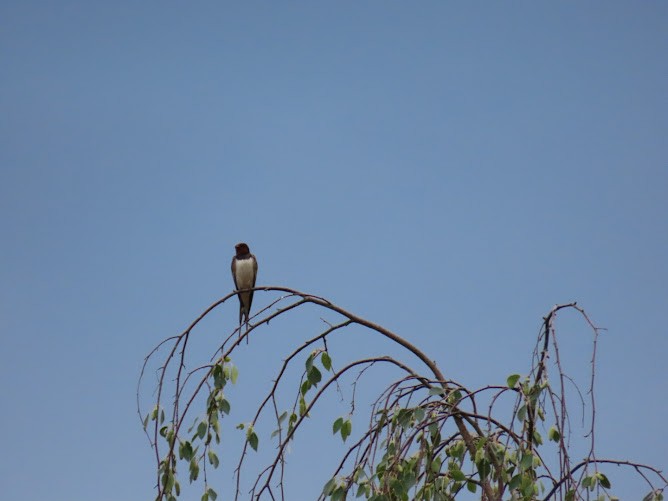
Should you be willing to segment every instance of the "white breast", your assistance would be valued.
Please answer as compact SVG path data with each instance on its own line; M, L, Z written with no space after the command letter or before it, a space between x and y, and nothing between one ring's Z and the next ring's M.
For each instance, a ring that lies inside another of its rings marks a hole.
M245 259L241 260L236 260L236 278L238 290L239 289L251 288L253 285L254 267L254 263L253 259Z

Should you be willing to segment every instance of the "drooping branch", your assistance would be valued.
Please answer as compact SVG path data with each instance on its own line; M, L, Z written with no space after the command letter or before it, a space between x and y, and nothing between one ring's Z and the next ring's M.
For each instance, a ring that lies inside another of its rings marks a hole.
M587 466L589 464L609 464L621 466L630 466L640 472L640 470L646 470L655 474L663 483L663 485L660 489L652 484L647 477L643 476L653 491L665 489L668 485L668 478L663 475L662 471L649 465L642 464L624 460L606 459L594 459L592 460L585 460L580 462L569 471L569 475L562 478L553 486L543 499L543 501L548 501L569 478L580 469Z
M162 341L145 359L137 389L138 410L158 465L158 500L170 498L180 490L175 480L177 457L190 461L191 481L197 478L198 462L203 460L205 486L207 481L206 455L211 453L212 435L218 441L218 419L229 412L230 405L221 392L228 380L235 381L231 356L244 340L248 342L252 333L272 320L309 304L331 311L344 318L336 323L326 322L329 327L292 350L284 360L270 389L254 412L236 470L236 500L240 495L241 472L249 445L256 450L258 440L253 429L261 416L270 413L278 424L276 452L271 463L261 470L252 487L251 496L257 499L264 496L285 498L283 482L285 448L297 435L309 413L333 384L340 392L339 381L344 375L362 367L354 381L349 417L355 412L356 384L374 364L390 364L402 370L405 376L388 385L373 403L368 428L344 455L335 472L336 477L350 461L354 472L324 489L321 498L343 499L354 485L377 485L361 492L370 495L373 489L414 488L427 499L432 499L433 489L444 489L448 496L456 496L465 487L482 489L482 500L501 500L509 490L517 500L537 499L530 491L537 479L548 479L552 487L545 501L563 488L577 489L580 481L572 476L584 466L609 463L634 467L646 479L642 469L654 472L664 484L659 489L665 488L668 483L658 470L637 463L596 459L594 452L594 414L591 421L589 457L571 469L564 421L567 416L564 382L568 377L561 368L554 324L557 312L565 308L573 308L582 314L597 335L599 330L576 303L557 305L544 318L533 368L529 376L518 386L519 374L506 386L491 385L472 391L452 380L446 379L437 364L412 343L393 332L348 311L323 298L289 288L263 286L251 290L282 294L252 316L250 324L236 327L215 351L208 364L187 369L190 336L202 319L239 292L234 292L215 302L200 314L181 334ZM339 371L332 367L327 340L354 323L391 341L424 365L416 370L399 358L380 356L344 361ZM558 471L551 471L541 451L535 423L544 420L547 402L551 402L558 433L549 437L558 442L560 459ZM305 355L309 347L313 347L300 380L296 383L297 392L287 430L281 426L288 411L281 413L278 389L290 384L288 368ZM165 346L170 347L158 369L154 410L146 416L140 408L140 386L149 362ZM183 437L186 419L201 395L208 395L206 419L200 421L192 440ZM509 421L499 418L497 406L501 396L517 394L517 401ZM547 361L550 353L554 353L561 389L554 390L549 384ZM316 356L329 375L322 382L319 370L315 377L309 372ZM594 344L589 394L593 414L595 351ZM191 444L198 438L205 444L195 458ZM370 480L363 482L356 476L367 468ZM163 426L164 412L171 397L168 423ZM307 403L304 396L311 387L318 388ZM149 418L153 423L151 433L146 429Z

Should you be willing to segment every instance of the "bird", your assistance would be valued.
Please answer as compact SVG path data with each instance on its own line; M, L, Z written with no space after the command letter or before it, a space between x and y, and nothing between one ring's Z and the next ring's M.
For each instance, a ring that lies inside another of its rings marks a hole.
M231 270L236 290L250 289L255 287L258 268L257 260L254 255L250 253L250 249L246 243L241 242L235 245L235 249L236 253L232 260L231 266ZM253 297L254 291L242 292L238 294L240 304L239 313L239 324L241 325L244 321L248 324Z

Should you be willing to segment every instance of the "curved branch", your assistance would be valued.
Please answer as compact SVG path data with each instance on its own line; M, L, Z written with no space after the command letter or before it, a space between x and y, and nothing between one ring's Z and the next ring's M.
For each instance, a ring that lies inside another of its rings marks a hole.
M296 431L312 409L315 404L330 385L337 380L346 372L356 366L364 364L372 364L378 362L385 362L390 363L413 375L416 375L409 367L394 359L388 356L374 357L355 361L350 363L334 374L321 388L314 396L313 399L306 408L304 412L297 420L292 428L287 434L284 441L279 445L277 454L268 472L267 479L260 489L256 496L259 497L264 490L267 489L280 458L283 454L285 448L294 435ZM253 492L256 490L254 486Z
M663 475L661 471L651 466L622 460L602 459L592 459L590 460L585 460L579 463L568 472L568 474L558 481L543 499L543 501L547 501L569 477L570 479L574 473L581 468L589 464L613 464L619 466L630 466L636 469L639 473L642 468L650 471L657 475L664 483L664 488L668 486L668 480ZM653 490L654 486L645 478Z

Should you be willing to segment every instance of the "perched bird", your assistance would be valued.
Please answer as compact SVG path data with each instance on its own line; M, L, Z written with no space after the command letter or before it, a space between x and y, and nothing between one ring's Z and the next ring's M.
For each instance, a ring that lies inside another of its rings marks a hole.
M236 290L241 290L255 287L258 267L257 261L254 255L250 253L249 246L245 243L239 243L235 245L236 255L232 258L231 269ZM253 298L254 290L247 292L243 292L238 294L240 304L239 315L239 323L242 324L245 317L245 322L248 323Z

